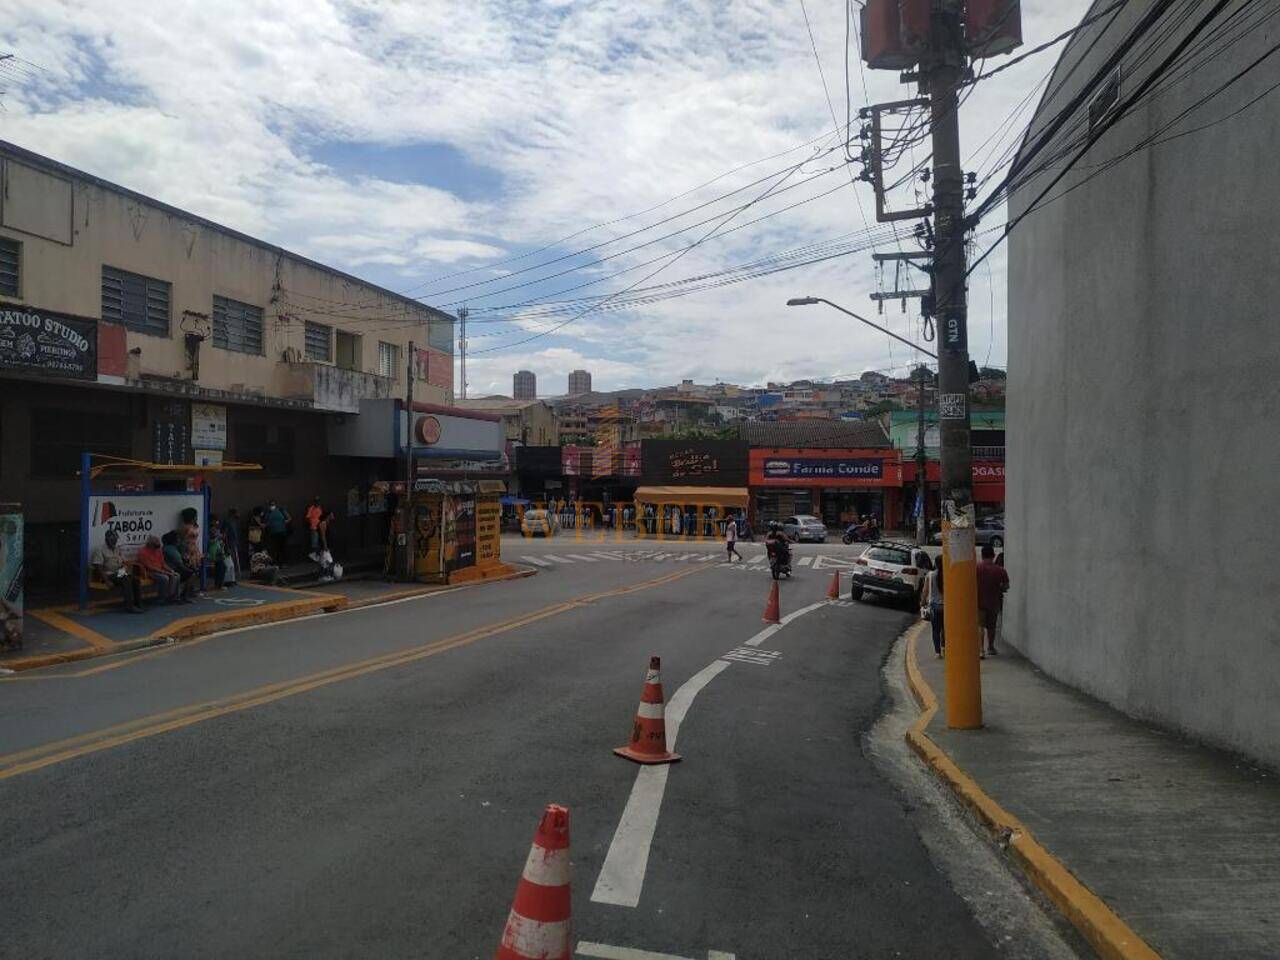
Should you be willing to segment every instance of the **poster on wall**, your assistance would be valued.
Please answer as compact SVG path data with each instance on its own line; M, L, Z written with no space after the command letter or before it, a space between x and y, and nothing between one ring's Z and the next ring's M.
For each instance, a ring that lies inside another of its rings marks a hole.
M459 569L473 566L476 561L476 502L474 496L460 496L451 498L455 550L449 570Z
M155 403L152 408L152 463L169 465L192 463L191 424L187 401L182 400L163 400Z
M18 308L7 307L0 310L0 368L18 369L48 376L78 379L95 379L97 375L97 320L26 307Z
M190 441L193 447L203 450L212 450L225 451L227 447L227 407L216 404L192 403L191 408L191 424Z
M107 530L115 530L119 535L118 545L125 559L134 559L149 535L162 536L169 531L179 529L181 511L189 507L196 509L201 530L206 531L205 500L203 493L156 493L134 494L109 493L90 495L88 507L89 527L82 559L86 564L94 549L104 545Z
M0 642L9 647L21 647L23 635L23 515L8 508L0 508Z

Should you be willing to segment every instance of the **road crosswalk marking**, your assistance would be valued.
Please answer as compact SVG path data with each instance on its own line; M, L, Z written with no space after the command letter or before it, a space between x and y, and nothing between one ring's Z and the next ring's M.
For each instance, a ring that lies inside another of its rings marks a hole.
M813 562L813 557L805 555L799 558L796 565L803 567L808 565Z
M589 563L598 563L600 559L580 554L567 554L566 556L574 560L578 560Z
M521 560L535 565L541 567L548 567L552 565L548 562L539 558L530 556L522 556Z

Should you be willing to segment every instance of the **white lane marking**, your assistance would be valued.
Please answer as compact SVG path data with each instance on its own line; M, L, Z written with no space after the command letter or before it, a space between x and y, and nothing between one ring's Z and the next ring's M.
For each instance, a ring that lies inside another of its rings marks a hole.
M639 771L591 897L591 901L633 907L638 905L652 841L670 769L670 764L642 767ZM669 750L674 750L679 727L696 694L721 672L729 667L729 662L717 659L683 683L668 703L666 711L666 730Z
M552 565L544 560L530 556L522 556L521 560L535 565L541 567L548 567Z
M591 901L631 907L638 906L652 842L671 765L643 766L638 773L591 897ZM730 665L727 660L717 659L687 680L668 701L665 713L668 749L674 751L679 728L695 697L711 680ZM753 647L799 617L826 605L826 600L789 612L779 624L766 627L743 645Z
M749 663L767 666L781 656L781 651L765 651L754 648L743 646L721 655L722 659Z
M566 556L575 560L579 560L584 562L591 563L599 562L599 559L580 554L567 554Z
M581 941L577 944L576 953L581 956L597 958L601 960L692 960L692 958L632 948ZM708 950L707 960L736 960L735 954L716 950Z
M760 564L766 561L768 555L762 554L758 554L752 558L749 562L753 565Z
M547 559L564 564L572 564L573 561L557 555L545 555Z
M632 948L609 945L585 941L581 941L577 944L576 953L581 956L596 958L600 960L694 960L692 958ZM710 949L707 955L707 960L736 960L735 954Z
M623 555L614 553L610 553L602 551L593 551L592 556L599 558L613 560L621 560L626 558Z
M799 566L807 566L814 561L812 556L803 556L798 559L797 564Z

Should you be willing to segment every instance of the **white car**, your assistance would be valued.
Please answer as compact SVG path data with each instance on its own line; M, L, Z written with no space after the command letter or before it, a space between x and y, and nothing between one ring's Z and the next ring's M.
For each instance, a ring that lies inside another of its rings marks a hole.
M852 577L851 598L859 601L867 594L900 600L918 608L924 576L933 569L933 562L925 551L911 544L893 541L877 541L869 546L861 556L856 558Z
M825 542L827 533L824 523L817 517L810 515L797 515L786 518L782 523L783 532L789 539L799 542L807 541L814 542Z

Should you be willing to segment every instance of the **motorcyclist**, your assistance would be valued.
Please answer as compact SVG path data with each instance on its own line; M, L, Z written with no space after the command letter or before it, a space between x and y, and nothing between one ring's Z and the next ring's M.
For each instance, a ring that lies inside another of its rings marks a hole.
M781 565L790 566L790 555L789 544L786 537L782 532L780 524L773 520L769 525L769 530L765 540L766 549L769 556L775 557Z

